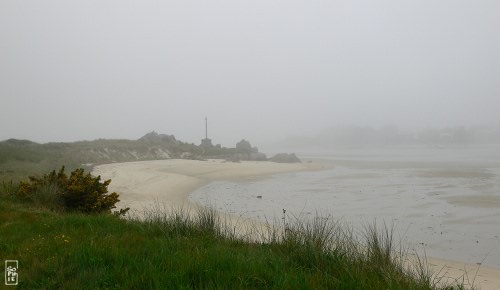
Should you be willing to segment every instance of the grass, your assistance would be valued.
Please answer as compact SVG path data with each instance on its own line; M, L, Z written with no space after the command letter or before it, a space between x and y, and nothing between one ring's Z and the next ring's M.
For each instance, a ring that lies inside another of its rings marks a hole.
M416 270L409 269L407 257L393 242L391 231L386 227L378 228L374 225L364 230L364 238L358 240L351 229L331 219L318 217L311 222L288 220L287 216L264 229L254 228L253 237L257 237L258 242L238 235L233 228L212 209L208 208L201 209L194 214L182 209L164 210L159 207L147 210L142 218L123 219L112 215L89 215L55 211L24 202L1 198L0 203L0 260L19 259L19 289L191 289L195 288L224 289L452 289L451 285L437 287L424 262L417 265ZM4 197L9 184L0 187L0 195Z

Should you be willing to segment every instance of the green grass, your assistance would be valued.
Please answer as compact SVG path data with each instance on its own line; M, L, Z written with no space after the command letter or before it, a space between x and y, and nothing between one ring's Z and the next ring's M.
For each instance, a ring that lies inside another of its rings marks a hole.
M57 212L34 206L30 203L1 198L0 203L0 260L19 259L19 289L190 289L194 288L225 289L438 289L423 263L412 270L407 268L406 256L394 246L391 232L386 228L369 227L365 232L365 238L359 242L348 228L327 218L318 218L309 223L283 220L286 230L271 226L268 232L254 232L261 237L259 243L237 237L213 209L203 209L192 216L183 210L163 211L151 209L142 220L132 219L121 219L112 215L89 215Z

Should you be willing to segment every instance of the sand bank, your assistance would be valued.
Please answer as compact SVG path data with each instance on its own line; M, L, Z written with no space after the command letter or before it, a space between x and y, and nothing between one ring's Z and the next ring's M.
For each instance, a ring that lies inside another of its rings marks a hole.
M196 189L215 181L236 181L260 178L264 178L274 174L308 170L318 170L330 167L326 164L315 162L310 163L284 164L269 162L254 162L244 161L240 163L227 162L220 160L197 161L193 160L161 160L153 161L118 163L102 165L95 167L93 174L100 175L105 179L113 179L108 190L119 192L121 201L117 208L129 207L133 210L141 211L145 208L149 208L159 203L168 206L177 207L181 206L188 209L194 209L196 205L188 201L188 194ZM500 289L500 269L489 267L472 264L432 258L427 258L433 271L441 271L439 275L452 280L457 279L467 284L474 284L482 289ZM249 227L248 223L243 222L242 225Z
M117 204L117 208L129 207L136 210L140 210L158 202L168 206L178 206L193 207L194 205L188 201L188 193L213 181L233 181L266 177L274 174L298 171L324 169L327 165L315 162L307 163L279 163L259 161L228 162L221 160L209 160L205 161L191 160L171 159L165 160L119 163L96 166L93 171L93 175L101 175L103 179L111 179L112 181L108 189L119 193L121 202Z
M428 257L428 262L431 269L434 272L443 280L440 281L444 283L456 281L463 284L467 287L474 286L483 290L500 289L500 269L477 264L465 263L456 261L452 261Z

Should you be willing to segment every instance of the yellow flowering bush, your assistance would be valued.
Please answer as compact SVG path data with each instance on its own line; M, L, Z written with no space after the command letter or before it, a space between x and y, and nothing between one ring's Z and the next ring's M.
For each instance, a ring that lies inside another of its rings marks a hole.
M75 169L68 177L64 171L64 166L57 172L53 171L40 177L31 176L28 181L20 181L19 188L17 194L20 198L33 199L44 190L40 190L48 187L56 189L52 190L65 209L79 211L87 213L93 213L110 212L118 201L119 195L115 192L108 194L107 188L112 180L106 180L102 182L100 176L94 177L89 173L85 173L83 169Z

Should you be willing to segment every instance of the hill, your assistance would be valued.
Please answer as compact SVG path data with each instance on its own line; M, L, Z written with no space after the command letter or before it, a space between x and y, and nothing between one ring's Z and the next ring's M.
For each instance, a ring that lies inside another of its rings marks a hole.
M136 140L122 140L101 139L90 141L81 141L68 143L56 142L41 144L26 140L11 139L0 142L0 180L6 180L11 178L44 172L66 165L70 169L81 167L87 168L97 164L116 162L151 160L174 158L201 158L203 151L199 146L179 141L173 136L151 132Z
M114 139L99 139L91 141L82 141L66 143L60 142L53 142L41 144L26 140L11 139L0 142L0 181L13 179L24 178L30 175L43 173L59 168L64 165L67 169L71 170L81 167L89 170L93 165L118 162L157 160L174 158L183 159L196 159L219 158L235 161L244 160L268 160L266 155L258 152L257 147L251 147L250 142L243 140L237 143L235 148L226 148L219 145L214 146L198 145L177 140L173 135L159 134L155 132L150 132L136 140Z

